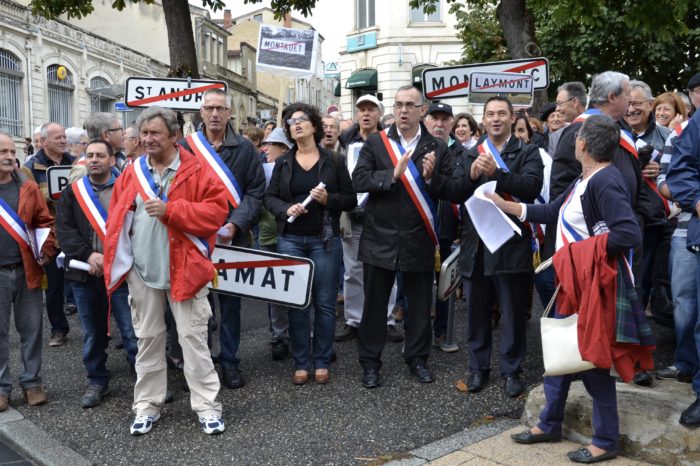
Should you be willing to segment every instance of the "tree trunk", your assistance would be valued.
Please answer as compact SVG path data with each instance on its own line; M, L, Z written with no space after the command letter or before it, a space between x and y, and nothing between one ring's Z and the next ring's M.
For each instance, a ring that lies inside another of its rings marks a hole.
M502 0L497 7L496 13L503 30L505 39L512 59L517 59L537 57L541 55L541 51L535 36L535 22L534 17L531 12L527 9L525 0ZM532 108L531 116L538 115L541 107L547 102L547 94L544 90L535 92Z
M199 75L196 51L188 1L186 0L162 0L163 7L168 37L168 42L170 58L170 77L191 77L197 79Z

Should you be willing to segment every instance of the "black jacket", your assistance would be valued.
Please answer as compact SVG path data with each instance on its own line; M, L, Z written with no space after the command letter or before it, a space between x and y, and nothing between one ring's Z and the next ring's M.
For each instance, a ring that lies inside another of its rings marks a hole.
M326 184L325 190L329 193L326 207L319 205L321 214L326 208L330 213L332 223L333 235L339 235L339 218L342 211L352 210L357 205L357 200L348 171L340 156L319 146L320 155L317 180ZM268 187L264 197L264 207L275 216L278 235L284 234L288 219L287 210L293 205L290 185L293 163L298 147L294 145L287 153L276 160Z
M250 141L236 133L232 125L228 122L224 142L218 154L226 165L231 171L243 192L243 198L241 204L235 209L229 205L229 213L226 223L233 223L238 228L232 242L235 246L250 246L250 236L249 231L254 221L259 215L265 190L265 177L258 151ZM184 139L179 143L188 150L192 150ZM204 125L200 125L200 130L204 131Z
M439 230L439 238L443 241L453 241L458 238L460 218L456 216L452 206L452 203L446 200L440 200L438 206ZM452 144L448 146L448 153L450 154L453 165L453 169L456 161L465 159L464 154L466 150L455 138L451 138ZM459 205L456 206L459 210ZM441 259L446 259L446 256Z
M55 214L55 209L56 201L48 196L47 172L48 168L56 165L65 166L71 166L77 158L65 151L59 164L55 164L46 154L44 149L40 149L33 158L24 165L26 167L31 171L32 176L40 188L47 202L49 209L52 214Z
M394 166L379 134L371 134L361 151L359 160L353 173L353 185L357 192L369 192L369 197L364 213L363 232L360 241L358 259L362 262L386 269L412 272L433 271L435 266L435 247L427 230L423 220L401 181L392 182ZM452 162L444 142L433 137L421 122L421 136L411 158L415 164L419 173L422 173L423 158L428 152L435 151L436 163L430 183L427 188L435 204L442 193L446 182L451 174ZM399 143L400 139L395 124L389 128L388 137Z
M452 201L462 204L462 226L461 249L459 264L461 274L468 278L473 276L478 263L483 264L483 273L487 276L502 274L523 273L532 272L532 232L514 216L509 216L521 230L522 235L515 235L493 254L484 246L475 229L471 218L463 204L473 193L476 188L489 181L497 181L496 190L500 195L507 193L526 203L532 203L542 190L544 166L537 146L523 143L513 135L500 153L511 173L497 169L492 178L482 177L476 181L471 180L470 175L471 166L478 156L477 147L487 137L483 135L475 146L466 152L466 157L462 157L455 165L454 175L449 183L448 194Z
M57 205L56 226L56 235L66 256L65 259L66 265L72 258L86 263L91 254L96 251L94 247L97 240L95 232L81 208L76 198L72 185L68 185L63 191ZM65 279L85 283L90 275L84 271L67 268L65 274ZM112 190L114 185L113 180L104 190Z

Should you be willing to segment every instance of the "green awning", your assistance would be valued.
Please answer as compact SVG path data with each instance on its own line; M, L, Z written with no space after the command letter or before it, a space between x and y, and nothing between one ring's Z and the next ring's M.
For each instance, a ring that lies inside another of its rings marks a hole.
M355 72L347 79L346 85L346 89L377 89L377 73L376 69L366 68L368 69L362 69Z
M334 96L337 97L341 97L341 89L340 82L338 82L335 87L334 92Z
M435 68L436 65L426 64L415 66L412 70L412 85L422 85L422 72L426 69Z

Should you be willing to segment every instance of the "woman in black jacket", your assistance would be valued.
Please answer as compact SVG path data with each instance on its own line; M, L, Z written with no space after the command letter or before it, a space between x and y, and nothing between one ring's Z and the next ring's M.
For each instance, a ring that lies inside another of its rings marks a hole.
M289 328L291 347L295 368L293 383L299 385L307 383L312 364L316 383L324 384L331 380L328 369L332 352L336 313L337 279L342 258L342 248L339 235L339 218L342 211L353 210L357 201L346 165L332 152L322 148L318 145L323 135L322 120L317 108L301 103L295 103L286 108L283 114L285 134L295 144L285 155L277 159L264 200L265 207L276 217L278 235L277 252L311 259L315 266L312 288L312 295L315 311L313 338L313 349L309 337L309 309L289 308ZM312 199L306 206L303 202L308 196Z

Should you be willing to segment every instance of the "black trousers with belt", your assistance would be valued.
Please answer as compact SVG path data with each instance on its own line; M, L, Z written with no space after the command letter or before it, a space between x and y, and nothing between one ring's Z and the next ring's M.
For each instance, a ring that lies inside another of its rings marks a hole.
M392 287L394 283L397 271L374 266L364 263L363 268L364 292L363 313L358 332L358 346L359 360L363 369L379 369L382 365L381 356L386 340L386 312ZM410 365L427 361L430 353L432 338L430 313L434 272L410 272L402 271L404 288L409 304L410 316L405 322L405 338L404 355L406 363Z

